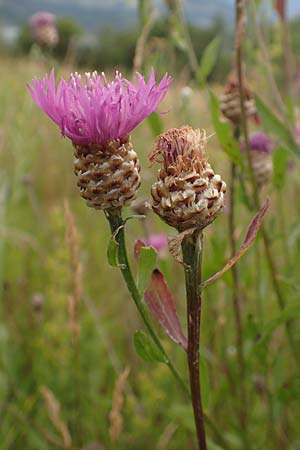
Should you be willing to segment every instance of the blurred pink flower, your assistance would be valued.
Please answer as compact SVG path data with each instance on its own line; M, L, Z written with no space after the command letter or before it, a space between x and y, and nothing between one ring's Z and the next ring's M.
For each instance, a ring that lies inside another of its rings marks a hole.
M140 252L142 247L152 247L158 252L160 256L164 256L166 254L168 247L168 237L166 234L162 233L157 233L159 234L151 234L147 237L135 241L134 250L134 254L136 258L139 258Z
M29 22L30 27L32 36L34 40L38 42L41 45L45 45L49 47L54 47L58 42L59 38L57 29L56 24L56 16L52 14L47 12L42 11L36 13L30 17Z
M28 87L34 101L61 129L63 135L71 139L74 143L83 145L88 144L100 144L127 136L141 121L155 111L163 99L172 80L167 74L163 78L157 86L153 69L147 83L140 73L136 73L137 81L136 86L116 72L113 82L108 82L103 72L100 76L96 71L92 75L86 73L84 83L80 74L72 74L67 80L61 79L56 89L54 69L49 76L47 75L42 79L34 79Z
M274 142L270 139L268 135L262 131L252 133L249 137L249 140L250 150L265 153L272 153L275 147L275 146ZM241 140L240 147L243 152L245 148L245 143Z
M157 250L157 252L165 251L168 247L168 236L165 234L161 233L159 234L150 234L147 238L143 238L142 240L145 244L147 246L151 246Z

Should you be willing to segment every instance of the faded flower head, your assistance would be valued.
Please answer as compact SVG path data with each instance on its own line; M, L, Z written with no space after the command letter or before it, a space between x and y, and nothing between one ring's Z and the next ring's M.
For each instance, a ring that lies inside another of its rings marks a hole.
M151 153L150 162L160 162L162 166L158 173L158 181L152 185L152 210L161 217L165 222L181 231L195 228L201 230L214 221L217 215L222 209L224 205L224 195L227 187L219 175L215 174L205 156L205 148L207 143L206 132L186 126L179 128L174 128L160 135L155 149Z
M52 14L47 12L42 11L36 13L30 17L29 22L30 29L31 31L32 37L38 44L47 46L48 47L54 47L58 42L59 38L56 23L56 16Z
M220 109L225 117L235 124L235 125L239 125L241 121L241 110L240 97L239 82L236 73L232 72L228 77L224 92L220 97ZM257 113L255 102L253 95L246 81L243 85L244 104L245 112L247 117L252 117L259 124L259 119Z
M273 171L272 154L274 150L275 146L274 142L269 138L269 136L262 131L257 132L253 133L249 136L249 145L251 153L251 161L255 178L258 188L260 188L269 183L271 179ZM245 142L241 141L240 145L241 150L244 154L245 150Z
M145 118L157 109L164 97L171 82L171 78L166 74L160 83L156 84L155 75L153 69L147 83L141 74L137 73L137 86L133 84L116 71L113 82L108 82L103 72L100 76L97 72L85 73L85 82L79 73L72 74L67 80L61 79L56 89L54 70L52 70L48 78L47 74L43 79L34 79L28 87L34 101L61 129L62 135L67 137L77 144L103 144L108 141L124 138Z
M267 134L262 131L252 133L249 137L249 142L250 150L269 154L272 153L275 147L274 143ZM245 143L242 141L240 145L242 151L245 149Z
M72 140L75 151L75 158L74 167L78 180L77 184L80 189L81 196L85 199L88 205L97 209L120 208L131 203L140 184L140 164L131 143L129 133L146 117L156 109L164 97L172 79L167 75L156 85L155 75L153 70L147 83L139 72L136 86L124 78L117 71L113 81L109 83L104 74L98 75L97 71L91 75L86 73L84 82L79 74L72 74L67 80L61 79L56 89L54 73L53 69L51 74L43 79L35 79L29 87L32 98L43 111L60 127L62 134Z

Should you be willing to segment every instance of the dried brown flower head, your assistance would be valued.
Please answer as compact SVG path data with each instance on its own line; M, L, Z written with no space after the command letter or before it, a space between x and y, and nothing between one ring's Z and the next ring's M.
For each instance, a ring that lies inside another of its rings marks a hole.
M215 174L205 156L205 149L207 140L205 131L194 129L188 126L184 126L180 128L173 128L159 136L156 147L150 155L150 161L162 163L162 167L158 173L158 181L154 183L151 190L152 196L152 209L157 214L167 223L180 231L196 228L201 230L214 221L217 215L222 209L224 205L224 195L227 187L219 175Z
M220 96L220 109L226 118L233 122L235 125L239 125L241 121L241 112L240 97L239 84L237 76L235 72L232 72L229 76L225 87L224 94ZM244 94L244 105L247 118L248 117L252 117L258 122L257 110L256 109L255 100L247 82L244 82L243 88Z

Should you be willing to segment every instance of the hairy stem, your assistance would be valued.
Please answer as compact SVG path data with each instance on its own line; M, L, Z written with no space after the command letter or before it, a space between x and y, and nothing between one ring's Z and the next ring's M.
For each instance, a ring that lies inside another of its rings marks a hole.
M238 75L241 113L241 121L245 144L250 179L252 186L255 205L258 210L260 209L260 201L251 159L251 152L249 144L249 137L247 120L244 101L244 93L243 66L243 54L242 50L243 38L244 10L244 0L236 0L236 16L237 28L236 51L236 62ZM261 229L266 257L269 268L274 291L276 295L278 304L282 311L285 307L286 303L285 298L278 280L277 269L274 257L272 253L270 239L267 230L262 223ZM300 366L300 361L292 333L291 322L286 322L286 330L289 343L297 365Z
M191 236L187 237L183 240L182 247L186 285L187 305L188 343L188 348L187 352L190 382L191 395L199 450L207 450L204 422L204 417L201 396L200 374L199 363L200 331L201 309L201 288L199 284L199 279L201 279L202 236L196 232Z

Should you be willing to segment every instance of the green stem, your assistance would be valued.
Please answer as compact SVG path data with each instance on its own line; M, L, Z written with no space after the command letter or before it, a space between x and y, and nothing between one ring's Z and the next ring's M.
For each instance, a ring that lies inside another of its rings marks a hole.
M127 255L125 242L124 221L122 218L120 210L114 210L112 209L107 212L107 216L110 226L112 234L115 236L115 239L118 244L118 256L119 266L127 287L143 321L152 339L164 356L167 364L173 375L181 386L185 393L189 395L189 391L185 383L170 360L159 339L155 331L152 326L146 310L142 302L142 299L137 287L131 271Z
M199 363L200 333L201 307L201 288L199 282L199 278L201 281L202 238L199 234L199 232L195 232L192 236L187 237L183 240L182 245L183 258L186 284L187 308L188 340L188 348L187 352L189 372L191 395L199 450L207 450L206 438L204 424L204 416L201 397L201 385Z

